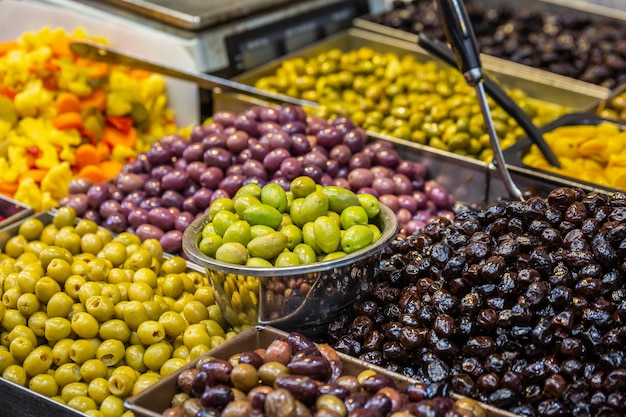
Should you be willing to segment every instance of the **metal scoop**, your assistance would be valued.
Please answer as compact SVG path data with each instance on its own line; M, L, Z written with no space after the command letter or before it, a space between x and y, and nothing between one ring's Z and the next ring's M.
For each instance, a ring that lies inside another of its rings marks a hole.
M270 92L219 77L207 74L183 70L157 63L146 58L113 48L102 44L87 40L77 40L70 43L70 48L75 54L91 60L124 65L153 72L196 83L199 87L209 89L217 88L227 91L243 94L270 102L291 104L303 107L318 107L318 103Z
M438 0L439 12L444 31L452 47L459 68L464 76L467 83L476 89L477 96L495 158L496 165L502 176L505 185L511 197L523 200L522 193L513 181L507 168L491 115L484 86L484 79L476 37L462 0Z

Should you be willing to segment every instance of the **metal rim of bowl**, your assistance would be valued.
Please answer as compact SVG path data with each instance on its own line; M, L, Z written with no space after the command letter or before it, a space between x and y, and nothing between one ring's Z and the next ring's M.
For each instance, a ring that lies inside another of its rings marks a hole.
M396 215L389 207L380 203L379 223L383 229L378 240L364 248L342 257L334 260L290 267L250 267L243 265L237 265L219 261L201 253L197 246L196 238L209 220L206 214L195 219L183 232L182 244L183 250L191 262L206 268L232 274L240 274L251 276L260 276L291 275L320 272L343 267L361 259L372 256L381 251L397 235L398 227Z

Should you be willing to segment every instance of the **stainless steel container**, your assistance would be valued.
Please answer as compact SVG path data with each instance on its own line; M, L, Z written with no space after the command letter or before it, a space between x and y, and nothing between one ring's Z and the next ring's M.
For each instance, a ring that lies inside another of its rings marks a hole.
M240 329L258 324L276 326L286 330L296 330L310 334L325 330L325 325L346 307L357 301L371 290L380 256L385 247L396 235L398 228L396 217L392 210L381 204L381 211L373 220L382 233L379 239L367 247L335 260L291 267L250 267L225 263L204 255L197 247L203 229L209 221L208 215L197 218L183 233L183 249L190 261L204 268L224 317L233 327ZM284 296L284 288L290 288L291 280L299 286L288 296ZM273 290L278 286L283 288L283 292Z

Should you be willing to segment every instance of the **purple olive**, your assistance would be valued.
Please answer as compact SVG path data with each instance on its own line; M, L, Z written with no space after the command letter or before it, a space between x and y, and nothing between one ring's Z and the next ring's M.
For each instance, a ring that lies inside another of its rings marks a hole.
M156 207L148 211L148 218L150 223L158 227L164 231L172 229L174 224L174 216L164 207Z
M315 136L321 131L330 125L328 121L325 119L319 117L311 116L308 122L307 129L307 133Z
M356 128L348 131L344 136L342 142L350 148L351 152L355 153L363 150L367 142L367 136L365 132L362 128Z
M182 231L178 230L170 230L162 235L159 241L161 245L164 252L175 254L182 252Z
M270 181L270 182L275 183L281 186L285 191L289 191L290 189L290 181L283 177L279 177L281 178L275 178Z
M218 111L213 114L213 121L220 124L225 128L227 128L233 125L237 114L235 112L225 111Z
M213 195L213 191L209 189L205 188L200 188L192 197L193 204L196 210L203 210L209 207L212 195ZM185 210L184 205L183 206L183 210Z
M201 174L207 169L206 164L202 161L194 161L189 163L185 169L190 178L195 182L199 182Z
M210 189L216 189L221 181L224 177L224 173L222 169L217 167L208 167L201 175L199 179L200 186Z
M339 171L340 167L340 165L338 161L333 159L329 159L326 163L326 168L325 166L324 172L327 174L331 177L336 177Z
M174 227L175 230L184 231L194 219L195 217L193 213L186 211L181 211L175 216Z
M232 153L226 149L222 148L209 148L203 155L203 159L206 165L210 167L212 166L220 168L225 171L231 164L232 160Z
M182 170L174 169L164 175L161 179L161 185L164 190L175 190L177 191L182 190L188 185L189 177L186 171Z
M381 194L379 198L379 201L383 204L389 207L392 211L396 212L400 209L398 198L396 195L390 194Z
M214 191L212 196L211 197L211 204L216 200L220 198L229 198L231 197L229 193L222 189L218 189Z
M294 157L288 157L281 162L280 169L281 174L289 181L291 181L302 174L302 165L298 159Z
M350 185L350 189L358 189L371 186L374 179L372 171L368 169L364 168L357 168L350 171L347 179Z
M249 141L248 149L250 149L251 154L252 158L261 161L263 161L265 157L269 152L270 150L269 146L265 145L261 143L256 140Z
M281 126L279 123L272 121L266 121L259 123L257 126L258 131L258 135L262 135L267 133L274 132L281 130Z
M395 194L395 184L393 179L385 177L380 177L378 178L374 178L372 182L371 187L375 189L381 194Z
M320 152L312 151L303 156L303 164L309 164L314 165L323 170L326 168L326 164L328 160L328 156Z
M120 203L115 200L111 199L108 199L102 203L99 209L99 213L103 218L107 218L113 214L121 212L120 211Z
M201 143L204 151L208 149L215 148L215 147L222 148L226 148L226 145L228 136L224 133L218 133L209 135L202 139Z
M139 208L139 205L133 201L129 199L125 198L120 204L120 211L123 215L128 216L128 215L131 211L136 209Z
M154 225L150 224L141 224L135 228L136 235L139 237L142 242L148 239L154 239L159 240L163 236L164 232L158 227Z
M193 143L186 148L183 152L182 157L189 163L195 161L201 161L203 158L204 149L201 142L196 142L198 143Z
M108 200L110 196L109 187L105 184L96 184L91 186L87 192L88 202L89 206L94 209L99 209L104 201Z
M243 184L245 180L245 176L241 175L233 174L235 175L229 175L225 177L220 183L218 188L224 191L230 196L234 196L237 191Z
M104 222L103 226L108 229L114 233L121 233L126 229L127 225L127 221L126 217L122 214L118 212L119 213L114 213L107 217Z
M391 149L381 149L380 151L376 152L375 157L376 164L391 168L394 168L399 164L400 158L398 154L395 150Z
M225 133L225 128L222 124L215 121L212 122L206 125L204 125L204 131L206 132L205 136L212 135L212 134Z
M324 146L325 148L330 149L342 143L344 134L341 130L338 129L334 126L329 126L319 132L316 136L318 145Z
M185 211L193 213L194 215L198 213L198 208L194 200L194 196L189 196L184 199L182 208L184 212Z
M174 139L170 146L173 156L178 158L182 157L184 151L191 143L191 141L180 135L173 135Z
M281 148L276 148L269 151L263 159L263 164L268 171L273 172L279 169L281 164L283 160L291 156L288 150Z
M161 180L164 175L174 169L172 165L158 165L153 168L150 173L150 178Z
M73 208L75 211L77 216L81 216L87 211L88 205L88 199L87 194L83 193L74 193L76 194L71 194L63 198L62 202L59 204Z
M139 190L143 187L144 181L142 177L138 174L126 173L121 172L115 176L115 185L121 190L126 193L130 193L132 191Z
M278 121L282 125L294 121L301 120L301 114L298 110L297 106L285 104L280 107Z
M437 184L433 181L427 181L425 185L425 191L430 201L432 201L438 209L444 209L449 208L450 203L448 191L443 187Z
M375 178L385 177L390 178L394 175L394 171L390 168L385 167L380 165L376 165L370 168Z
M348 180L348 179L340 177L337 177L333 179L332 185L338 186L338 187L346 189L352 189Z
M139 190L129 193L124 199L124 200L128 200L133 202L138 205L144 200L148 197L145 191L143 190Z
M347 165L352 157L352 152L348 146L344 144L340 144L335 146L330 150L329 155L330 159L337 160L340 165Z
M319 183L323 174L323 171L318 166L314 165L304 165L302 171L302 175L307 176L311 178L317 183Z
M178 209L182 208L184 197L179 192L172 190L168 190L163 193L162 197L162 203L163 207L168 208L174 208Z
M306 126L303 122L299 121L293 121L285 124L281 127L282 131L283 131L290 135L296 134L302 134L306 132Z
M350 169L363 168L370 168L372 164L372 159L369 155L364 152L358 152L353 154L349 161L349 165Z
M136 228L142 224L146 224L149 222L148 215L148 211L144 209L140 208L136 208L128 213L127 218L129 225Z
M377 198L379 198L380 197L380 193L378 191L371 187L362 187L355 192L358 194L370 194Z
M97 210L91 209L87 209L83 216L82 216L84 219L93 221L96 223L100 224L102 220L102 219Z
M406 175L398 173L394 175L393 174L392 179L394 183L394 188L395 194L401 195L402 194L407 194L412 193L413 189L411 181Z
M192 143L197 143L201 142L204 137L206 136L206 132L203 125L199 124L193 126L190 133L190 138Z
M411 195L404 194L400 194L399 196L398 194L398 201L399 207L407 210L412 214L416 213L418 205L417 200Z
M254 177L265 180L267 179L267 174L265 166L261 162L256 160L251 159L247 161L242 165L242 173L247 177Z
M243 164L246 160L253 159L251 150L248 147L237 154L236 162L240 164Z
M259 133L257 126L257 121L252 117L244 113L237 115L234 121L233 126L238 130L242 130L249 134L249 135L253 137L257 137Z
M295 133L291 135L292 144L291 145L291 149L294 155L298 156L299 155L304 155L311 151L311 143L306 135L302 133Z
M71 194L76 194L81 193L86 194L90 188L93 184L90 179L80 178L71 180L68 186L68 192Z
M161 195L163 191L160 180L155 178L149 178L144 184L143 190L145 195L144 197L157 196Z
M274 108L275 107L263 106L259 111L258 116L261 121L271 121L276 122L278 121L279 113L278 109Z
M241 130L237 130L232 134L227 137L226 141L226 145L227 149L234 153L238 153L242 151L248 147L249 136L247 132Z
M152 165L159 165L170 164L172 161L172 151L162 144L156 141L146 153L148 159Z

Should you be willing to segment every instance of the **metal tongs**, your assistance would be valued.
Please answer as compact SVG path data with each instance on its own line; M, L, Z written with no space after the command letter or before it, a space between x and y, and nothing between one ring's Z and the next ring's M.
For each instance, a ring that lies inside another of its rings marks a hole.
M438 0L439 12L443 28L447 38L451 45L459 68L464 76L467 83L475 88L481 110L494 154L496 166L500 172L510 196L519 200L523 200L522 193L513 181L507 168L494 125L487 99L484 84L484 76L481 65L477 41L466 9L462 0Z
M560 168L560 164L557 158L543 137L541 132L534 124L530 118L506 92L502 87L487 74L484 74L484 87L487 94L511 116L525 132L531 141L535 144L546 159L548 163L555 167ZM418 45L422 47L427 51L452 66L456 66L455 56L446 44L428 36L421 32L418 36Z
M157 63L146 58L113 48L103 44L87 40L77 40L70 43L70 48L75 54L91 60L124 65L157 73L196 83L199 87L209 89L217 88L226 91L243 94L266 101L278 103L286 103L304 107L318 107L317 103L306 100L262 90L255 87L207 74L183 70Z

